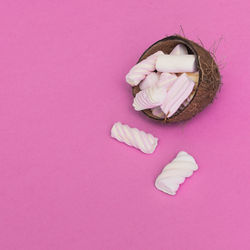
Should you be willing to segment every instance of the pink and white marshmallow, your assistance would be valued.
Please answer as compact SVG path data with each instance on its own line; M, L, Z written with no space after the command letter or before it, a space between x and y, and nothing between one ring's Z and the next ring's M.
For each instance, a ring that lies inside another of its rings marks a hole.
M145 132L136 128L132 128L127 125L123 124L119 122L116 122L113 126L111 130L111 136L119 141L124 143L130 146L132 146L138 149L147 154L149 154L153 153L158 143L158 138L155 137L151 134Z
M126 80L131 86L135 86L139 84L144 78L152 72L155 71L156 61L159 55L163 55L165 54L161 51L157 51L157 52L151 55L134 66L129 72L126 76Z
M161 106L162 111L168 116L166 117L171 117L179 108L181 105L188 97L191 93L194 87L194 82L190 80L185 73L178 77L174 84L167 93L167 95L162 105Z
M147 88L153 87L158 81L160 77L160 73L153 72L148 75L146 77L140 84L140 89L143 90Z
M159 80L156 84L157 87L165 87L166 91L168 91L172 86L177 78L178 77L174 74L172 74L165 72L166 73L161 73L160 76Z
M148 88L137 93L134 99L133 106L136 111L153 108L158 106L162 104L165 99L167 95L167 92L165 88L163 87L150 87L152 88Z
M197 170L198 170L198 166L194 158L189 154L183 151L179 152L174 160L165 166L161 173L157 178L155 182L155 185L157 189L170 195L175 195L180 185L184 182L186 178L192 176L193 172Z

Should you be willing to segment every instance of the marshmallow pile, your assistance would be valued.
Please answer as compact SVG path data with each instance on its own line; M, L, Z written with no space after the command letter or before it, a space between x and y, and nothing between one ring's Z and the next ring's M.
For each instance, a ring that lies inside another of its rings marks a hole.
M136 95L134 99L133 106L136 111L139 111L147 109L151 109L153 114L157 117L162 118L168 118L175 114L176 112L182 105L187 106L192 99L195 93L195 86L198 86L199 74L196 68L196 59L195 55L188 54L187 48L183 44L178 44L172 51L170 54L165 54L161 51L158 51L140 62L133 67L126 76L126 80L131 86L135 86L139 85L140 90Z
M180 185L184 182L186 178L191 176L194 171L198 170L198 166L194 158L189 154L183 151L180 151L174 160L165 166L160 174L156 179L155 183L155 187L159 190L170 195L175 195ZM155 150L157 146L158 142L158 138L149 133L143 131L136 128L132 128L127 125L120 122L116 122L112 127L110 136L121 142L138 149L144 153L148 154L152 154Z

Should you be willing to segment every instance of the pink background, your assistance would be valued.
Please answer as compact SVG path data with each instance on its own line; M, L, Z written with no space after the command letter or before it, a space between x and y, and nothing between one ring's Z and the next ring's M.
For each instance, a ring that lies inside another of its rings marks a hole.
M41 1L5 0L0 3L0 220L0 250L7 250L100 250L163 250L250 249L250 151L250 117L249 113L250 97L250 76L249 71L250 57L249 42L250 34L249 1L218 0L214 1L119 0L104 1L100 0L45 0ZM158 125L133 110L131 90L124 80L125 75L141 54L150 44L164 37L180 31L181 24L187 37L196 41L200 38L208 49L222 37L217 53L218 61L222 63L223 86L215 102L193 120L183 124L167 126ZM154 189L154 179L179 150L186 150L196 158L200 169L182 185L177 195L172 197ZM120 121L152 133L160 139L159 146L153 155L145 155L110 138L110 128L115 121Z

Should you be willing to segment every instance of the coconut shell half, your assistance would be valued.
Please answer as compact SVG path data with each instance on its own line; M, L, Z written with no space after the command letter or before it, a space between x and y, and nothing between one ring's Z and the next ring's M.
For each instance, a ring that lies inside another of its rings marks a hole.
M176 45L181 44L186 46L189 54L193 54L196 55L197 70L199 71L199 78L198 85L195 90L194 96L187 106L179 108L174 115L168 118L163 119L153 115L150 109L141 111L147 116L152 119L160 121L164 123L171 123L184 121L190 119L203 110L206 106L212 102L218 90L221 83L221 78L218 67L215 61L210 53L205 49L198 44L192 41L180 36L170 36L158 41L151 46L143 53L138 62L142 61L152 54L160 50L167 54L171 52ZM133 97L140 91L139 85L132 88Z

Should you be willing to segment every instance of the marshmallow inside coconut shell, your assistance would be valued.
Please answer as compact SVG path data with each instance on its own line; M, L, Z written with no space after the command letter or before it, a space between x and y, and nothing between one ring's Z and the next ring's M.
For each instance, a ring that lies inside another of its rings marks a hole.
M171 123L184 121L190 119L203 110L206 106L212 102L218 90L221 83L221 79L218 67L216 63L210 53L202 47L196 43L183 37L179 36L169 36L155 43L146 50L139 59L138 63L158 51L162 51L166 54L168 54L173 50L176 45L181 44L185 45L187 49L189 54L194 54L196 58L197 69L199 73L199 80L191 94L192 96L190 101L178 109L175 114L168 118L162 118L158 117L153 114L151 109L142 110L143 113L150 118L166 123ZM139 85L132 88L133 96L135 96L140 90Z

